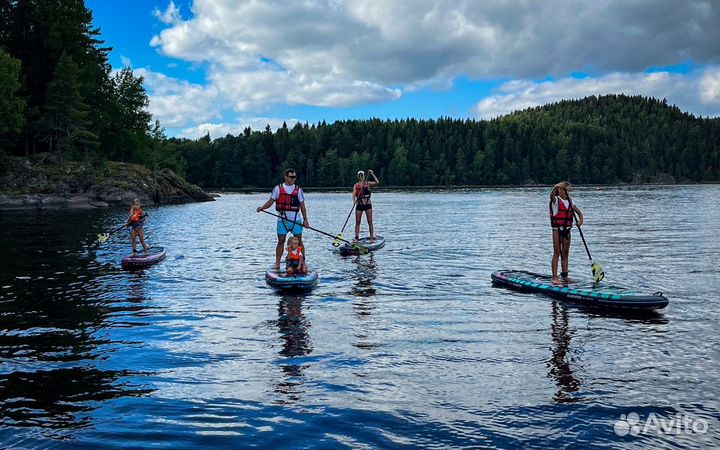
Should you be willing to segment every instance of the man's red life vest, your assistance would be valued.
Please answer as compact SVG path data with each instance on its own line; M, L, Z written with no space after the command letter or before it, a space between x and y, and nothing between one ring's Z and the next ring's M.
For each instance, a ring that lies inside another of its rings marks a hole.
M132 222L137 222L143 219L145 214L142 209L138 209L131 215L130 220Z
M573 207L572 202L568 201L569 206L565 206L565 202L560 198L556 198L558 205L558 209L557 214L553 215L552 212L552 203L550 209L550 219L552 228L571 228L573 223Z
M276 201L276 211L291 211L296 212L300 210L299 188L296 184L293 193L287 194L282 184L278 186L279 191L279 195Z
M370 199L371 195L371 191L368 183L359 184L361 183L356 183L354 188L355 190L355 196L360 200L365 200L364 204Z
M293 250L289 245L288 250L287 260L294 261L299 261L303 255L303 249L300 245L296 250Z

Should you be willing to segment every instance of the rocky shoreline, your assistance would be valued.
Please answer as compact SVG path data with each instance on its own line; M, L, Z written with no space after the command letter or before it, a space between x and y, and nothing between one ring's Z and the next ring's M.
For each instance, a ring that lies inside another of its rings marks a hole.
M0 211L24 210L85 209L104 208L114 206L127 206L137 197L144 205L177 204L196 202L213 201L212 197L197 186L189 183L170 170L164 169L154 174L144 166L107 161L98 169L88 170L83 164L75 162L49 163L42 159L6 158L0 173Z

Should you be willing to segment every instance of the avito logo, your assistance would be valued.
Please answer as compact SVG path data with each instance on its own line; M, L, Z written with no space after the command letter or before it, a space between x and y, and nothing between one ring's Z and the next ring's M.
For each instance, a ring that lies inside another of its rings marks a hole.
M614 432L619 436L627 436L625 435L637 436L641 434L703 434L707 432L709 426L706 420L699 418L694 418L688 415L677 413L673 416L669 417L660 416L654 413L650 413L643 424L640 415L634 412L628 414L621 414L618 421L614 424Z

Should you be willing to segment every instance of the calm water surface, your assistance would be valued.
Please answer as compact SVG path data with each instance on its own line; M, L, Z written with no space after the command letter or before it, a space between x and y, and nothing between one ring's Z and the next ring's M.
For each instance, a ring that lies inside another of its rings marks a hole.
M419 448L707 448L720 446L719 327L720 186L614 188L577 190L574 198L587 215L585 230L594 258L603 264L609 281L667 295L671 305L657 314L636 317L586 311L539 297L491 287L489 273L503 267L548 272L552 242L546 215L548 189L483 190L424 193L375 193L376 231L387 238L387 246L372 256L343 258L331 252L328 238L306 230L309 263L320 271L321 284L307 295L281 295L268 288L262 276L273 260L275 219L253 211L268 195L225 195L216 202L151 209L146 232L150 242L168 248L168 259L143 273L123 272L118 263L130 247L124 234L98 247L94 237L122 222L127 211L0 214L0 444L5 448ZM708 424L706 433L648 432L621 436L614 431L620 417L635 412L641 420L683 417ZM338 232L349 210L349 194L307 194L310 224L332 233ZM590 277L585 255L577 234L571 257L573 275Z

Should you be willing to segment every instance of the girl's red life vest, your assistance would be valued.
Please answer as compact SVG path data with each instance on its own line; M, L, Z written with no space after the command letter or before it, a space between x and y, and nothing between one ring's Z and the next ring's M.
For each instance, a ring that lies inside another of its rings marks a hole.
M552 212L552 203L550 209L550 219L552 228L571 228L573 223L573 206L572 202L568 201L568 206L566 206L564 201L558 197L555 198L558 203L558 209L557 214L553 215Z
M285 190L282 184L278 186L279 191L279 195L276 201L276 211L291 211L296 212L300 210L299 188L296 184L292 193L288 194Z
M361 183L356 183L354 187L354 194L358 199L367 201L371 196L371 191L368 183L359 184Z
M303 255L303 249L300 245L296 250L294 250L289 246L287 250L288 250L287 260L294 261L299 261Z
M143 219L145 214L144 213L142 209L138 209L133 213L131 214L130 219L131 222L137 222Z

